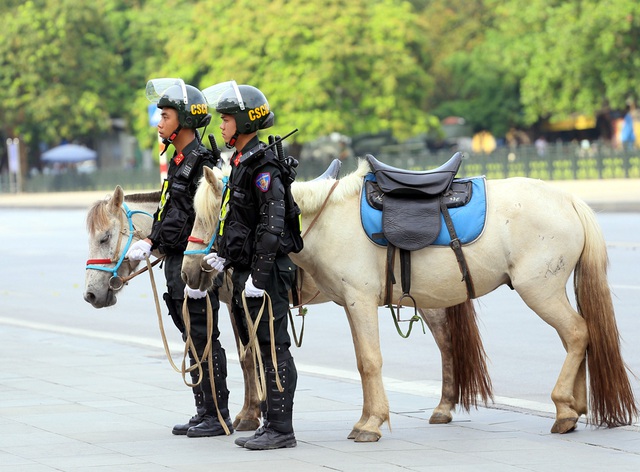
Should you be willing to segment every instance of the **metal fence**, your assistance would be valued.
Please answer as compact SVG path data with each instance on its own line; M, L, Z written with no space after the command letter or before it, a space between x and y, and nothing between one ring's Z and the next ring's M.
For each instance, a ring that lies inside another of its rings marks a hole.
M491 179L519 176L550 180L573 180L623 178L640 178L640 150L627 152L606 146L598 147L597 145L583 146L564 143L549 145L543 154L539 154L534 146L522 146L511 149L507 147L499 148L490 154L464 152L465 157L458 176L485 175ZM451 157L452 152L429 153L422 150L413 150L401 145L383 147L377 158L388 164L407 169L427 169L437 167Z
M46 192L103 190L113 190L117 184L127 191L156 189L160 188L160 174L158 168L154 169L111 169L97 170L91 173L83 173L71 172L52 174L40 174L27 177L22 180L22 190L29 193ZM0 192L6 193L16 186L10 185L8 174L3 174L0 179Z
M540 155L534 146L521 146L513 149L505 147L499 148L491 154L466 153L459 173L459 177L482 175L492 179L521 176L550 180L604 179L617 178L640 178L640 150L628 152L594 145L587 147L571 144L549 144L544 154ZM22 190L26 192L48 192L94 190L113 190L117 184L127 190L151 190L159 188L160 182L159 169L108 169L87 173L61 173L54 175L36 175L23 179ZM419 144L383 146L374 156L389 165L410 170L424 170L438 167L449 159L454 151L431 152ZM298 180L310 180L320 175L335 156L328 155L320 158L302 160L298 168ZM347 158L343 164L341 175L346 175L357 167L357 158ZM9 176L3 173L0 177L0 192L10 192Z

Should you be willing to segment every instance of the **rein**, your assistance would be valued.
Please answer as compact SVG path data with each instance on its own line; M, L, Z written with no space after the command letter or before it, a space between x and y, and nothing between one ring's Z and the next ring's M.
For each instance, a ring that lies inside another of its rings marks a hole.
M315 294L307 301L303 301L296 304L289 308L288 313L295 345L301 347L304 335L305 317L307 310L303 306L312 302L321 293L318 289ZM302 235L302 239L308 234L315 224L326 207L329 201L331 195L337 187L339 181L336 180L329 191L324 201L316 215L310 224ZM294 322L294 318L292 314L291 310L297 308L299 311L298 316L302 316L302 325L300 331L300 337L298 338ZM301 300L302 296L303 274L305 273L299 268L301 282L296 287L297 300Z
M202 254L204 256L210 253L215 243L216 239L220 226L220 219L218 219L218 222L214 231L208 244L205 243L204 239L189 235L188 240L187 241L207 246L203 249L195 250L185 250L182 255L198 255ZM214 270L211 268L206 268L201 261L200 265L202 272L209 273ZM223 177L223 196L225 192L228 182L228 177Z
M276 385L279 392L284 392L280 379L277 366L277 356L275 348L274 318L273 313L273 309L270 297L266 291L264 292L262 304L254 322L251 317L247 304L244 290L242 293L242 301L249 334L249 340L246 346L238 339L240 347L240 360L243 361L247 354L252 354L254 362L257 367L255 371L256 385L259 401L266 401L266 381L259 342L257 338L257 330L265 309L265 305L268 305L269 328L271 343L271 359L275 371Z
M146 257L147 268L149 272L156 310L159 328L166 356L174 371L181 374L184 384L192 388L199 385L203 377L202 363L206 358L211 388L215 406L219 421L225 431L226 435L230 435L231 433L219 409L217 400L214 375L211 342L213 331L213 312L208 292L206 293L207 338L207 342L203 351L202 360L198 356L197 351L190 334L190 315L187 303L187 298L184 299L182 310L182 314L185 327L186 336L181 367L177 367L170 352L162 318L162 312L160 306L158 294L152 270L152 265ZM185 375L192 372L197 369L198 373L198 381L194 383L189 382ZM186 359L191 349L194 359L194 364L188 368L186 365Z
M301 347L304 334L304 329L306 310L303 306L312 302L321 292L318 289L315 294L307 301L302 301L289 308L288 313L295 345ZM331 195L337 187L339 182L337 179L332 186L319 210L305 231L302 235L303 240L314 226L327 205ZM300 331L300 337L298 338L291 310L297 308L299 311L298 316L302 316L302 325ZM296 285L297 300L301 300L302 296L303 276L304 272L299 268L298 269L301 276L301 283Z
M329 201L329 199L331 195L337 187L337 186L339 182L337 179L332 186L326 198L321 207L312 221L302 236L303 240L306 235L307 235L318 219L326 207Z

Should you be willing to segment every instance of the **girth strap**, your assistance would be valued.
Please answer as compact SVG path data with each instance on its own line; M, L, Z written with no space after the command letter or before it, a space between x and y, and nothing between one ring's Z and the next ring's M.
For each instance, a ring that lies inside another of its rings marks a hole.
M391 307L392 301L393 284L394 286L396 282L394 272L395 248L392 244L388 244L387 247L386 275L385 280L385 293L384 304Z

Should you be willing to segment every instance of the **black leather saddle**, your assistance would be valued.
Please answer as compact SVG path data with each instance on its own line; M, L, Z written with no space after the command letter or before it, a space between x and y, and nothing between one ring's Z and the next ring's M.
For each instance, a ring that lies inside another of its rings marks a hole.
M446 163L439 167L428 171L411 171L393 167L379 161L371 155L365 156L376 178L377 183L383 194L382 200L383 214L382 219L383 233L388 242L401 249L412 251L421 249L433 243L439 234L441 226L441 203L442 197L451 187L454 178L462 162L462 154L458 151Z

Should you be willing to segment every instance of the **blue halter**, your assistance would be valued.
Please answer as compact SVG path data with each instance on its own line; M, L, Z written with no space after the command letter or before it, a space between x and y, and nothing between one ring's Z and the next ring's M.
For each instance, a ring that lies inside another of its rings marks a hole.
M109 262L105 262L105 264L110 264L116 262L115 267L111 268L100 265L92 264L87 264L86 269L91 269L111 272L113 278L117 278L118 276L117 272L122 264L129 249L134 236L135 228L131 217L135 214L143 214L153 218L152 214L139 210L130 210L126 203L123 203L122 207L128 221L129 227L129 232L128 239L118 260L116 261L112 260Z

